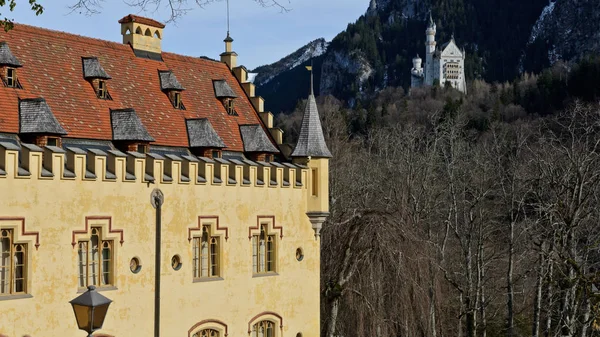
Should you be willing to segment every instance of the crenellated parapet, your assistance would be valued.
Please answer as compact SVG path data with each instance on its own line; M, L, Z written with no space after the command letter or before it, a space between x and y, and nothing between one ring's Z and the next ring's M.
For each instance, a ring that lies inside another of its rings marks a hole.
M83 149L75 147L60 148L53 146L40 147L30 144L21 144L20 148L12 143L0 142L0 179L60 180L68 183L72 181L80 182L97 181L104 182L174 184L187 185L216 185L225 187L232 186L264 188L307 189L308 167L298 164L244 160L198 157L184 155L126 152L115 150L104 151L95 149Z

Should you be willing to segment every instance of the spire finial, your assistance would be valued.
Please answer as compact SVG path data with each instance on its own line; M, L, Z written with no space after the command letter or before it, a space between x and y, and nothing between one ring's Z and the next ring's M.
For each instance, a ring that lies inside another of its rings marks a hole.
M314 89L313 72L313 60L311 60L311 65L306 67L307 70L310 71L310 95L314 96Z
M432 12L433 11L429 10L429 20L430 26L431 28L434 24L432 16Z

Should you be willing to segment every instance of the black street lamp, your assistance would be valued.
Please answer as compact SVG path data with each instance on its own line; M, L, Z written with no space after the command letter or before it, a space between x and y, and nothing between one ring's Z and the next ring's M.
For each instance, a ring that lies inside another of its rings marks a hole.
M102 328L109 306L112 301L106 297L96 292L96 287L92 285L93 286L88 286L88 290L79 296L72 300L70 302L73 308L79 329L86 331L88 333L88 337L91 337L93 332Z

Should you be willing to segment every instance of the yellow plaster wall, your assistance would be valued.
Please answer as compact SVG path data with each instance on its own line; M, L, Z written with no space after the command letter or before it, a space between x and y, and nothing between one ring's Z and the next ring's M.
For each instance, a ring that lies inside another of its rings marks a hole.
M256 171L264 168L220 165L221 177L233 176L238 181L234 184L214 184L212 180L214 164L113 157L117 181L103 181L106 157L93 157L99 179L82 180L87 156L70 154L70 163L78 177L74 179L63 179L64 155L46 151L45 156L50 156L54 178L45 179L40 177L42 162L41 153L29 152L29 167L32 177L24 178L15 176L17 152L0 149L0 166L8 173L0 178L0 217L24 217L28 232L39 232L40 246L36 251L34 236L20 236L20 229L14 230L18 240L26 240L29 245L29 298L0 300L0 334L20 337L24 335L73 337L85 335L77 328L69 301L79 295L77 281L77 248L72 246L72 231L85 229L85 216L107 216L112 218L112 228L124 230L124 243L119 245L119 234L114 234L116 290L106 290L101 293L113 300L101 333L121 337L153 335L155 209L150 205L150 194L154 188L160 188L166 197L162 212L161 337L188 336L188 330L198 322L209 319L215 319L228 324L229 336L248 336L248 321L260 312L271 311L283 316L283 327L276 336L294 337L299 331L305 336L319 336L319 245L307 216L308 170L277 169L278 186L258 186ZM229 227L229 240L222 239L222 280L194 283L192 272L192 243L188 241L188 228L197 226L199 216L219 216L220 227ZM249 227L257 225L257 216L274 216L277 226L283 226L283 239L277 238L277 275L253 278L251 244L248 235ZM154 184L143 182L142 177L147 165L152 165L156 177L162 177L164 166L169 164L175 181L167 184L158 178ZM207 172L207 184L178 182L183 165L194 178L200 170ZM129 160L136 169L136 181L126 182L123 177ZM142 269L137 275L129 271L129 261L133 256L141 258ZM177 272L170 267L170 260L175 253L182 257L183 267ZM249 171L251 185L240 184L244 170ZM300 263L295 259L297 247L302 247L305 257ZM289 177L291 187L283 187L283 177ZM302 186L295 186L295 180L302 180ZM0 221L0 226L9 222Z
M123 44L130 44L134 49L147 51L155 53L161 53L162 50L161 45L163 34L163 29L135 22L130 22L122 25ZM148 29L152 35L146 37L145 33ZM138 26L141 30L141 34L136 33ZM159 37L155 36L155 33L158 33Z

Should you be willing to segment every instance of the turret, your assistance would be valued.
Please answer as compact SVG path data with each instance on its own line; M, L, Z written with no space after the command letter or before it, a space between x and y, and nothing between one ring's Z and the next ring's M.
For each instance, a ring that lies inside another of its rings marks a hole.
M434 53L436 45L435 37L436 33L436 25L434 22L430 12L430 18L428 27L426 30L426 48L427 54L431 54Z
M306 105L303 117L299 138L296 147L291 155L294 163L308 166L309 170L307 204L307 214L315 232L315 237L318 237L323 223L329 214L329 160L332 156L325 141L313 89L313 80L312 67L307 67L311 72L311 90Z
M221 54L220 55L221 62L222 62L226 63L229 67L231 69L235 68L237 65L237 58L238 54L236 52L232 51L232 42L234 41L230 36L228 31L226 38L223 40L225 43L225 52Z
M417 53L417 56L412 60L413 64L413 74L422 73L422 60Z

